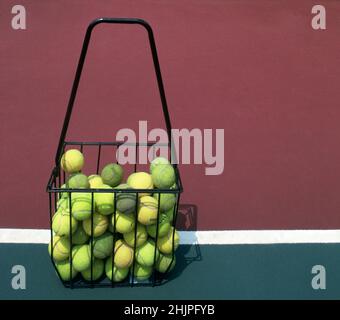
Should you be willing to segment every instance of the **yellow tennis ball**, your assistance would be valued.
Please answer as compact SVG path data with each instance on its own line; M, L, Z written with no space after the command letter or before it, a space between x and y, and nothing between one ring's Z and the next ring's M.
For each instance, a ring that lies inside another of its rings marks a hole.
M116 221L116 232L122 233L122 234L130 232L134 229L135 223L135 216L132 214L124 214L117 211L116 210L116 214L113 214L112 217L112 225L113 227Z
M103 259L111 255L113 250L113 235L109 232L105 232L104 234L96 238L95 239L93 243L93 256L99 259Z
M89 236L84 230L81 224L78 224L77 230L76 231L72 236L72 244L80 245L84 244L89 240Z
M107 216L102 215L98 213L94 213L93 216L93 237L97 237L103 234L107 229L109 224L109 220ZM83 221L83 227L85 232L86 232L90 237L92 234L91 230L92 222L91 216L90 218Z
M148 234L145 226L139 223L137 223L137 226L131 231L127 233L124 233L123 236L125 241L130 247L134 247L135 243L135 230L136 232L136 247L138 247L145 243L148 237ZM136 230L134 229L137 228Z
M139 265L141 264L136 263L134 267L134 278L138 281L143 281L149 279L152 274L153 268L151 267L145 266ZM132 270L132 267L131 268Z
M112 270L113 272L113 281L116 282L120 282L124 280L127 276L129 272L129 267L125 268L118 268L114 263L112 267L112 263L113 257L111 256L106 260L105 267L105 272L107 277L111 280L112 280Z
M90 185L90 188L100 188L104 183L101 177L101 176L94 174L89 176L88 177L88 181Z
M176 262L176 258L175 254L172 258L172 254L165 255L165 254L160 253L156 263L156 270L159 272L164 273L172 271L175 266Z
M58 199L64 199L66 198L67 200L68 196L68 192L60 192L58 195ZM64 184L59 188L63 189L67 188L66 184Z
M104 193L100 193L98 192L94 194L94 199L96 206L98 212L103 215L109 215L113 213L114 211L114 193L112 192ZM112 190L112 187L104 184L100 186L100 189L108 189Z
M127 183L131 188L136 189L153 189L153 183L151 175L145 172L135 172L128 177L127 182ZM141 196L148 195L148 193L142 193L138 195Z
M67 198L60 198L57 202L57 210L61 209L60 208L64 209L68 209L69 207L69 199Z
M64 171L68 173L73 173L81 171L84 165L84 157L82 153L79 150L75 149L71 149L66 151L63 155L61 159L61 166Z
M159 256L159 252L155 245L155 243L153 240L149 239L141 246L136 249L136 259L139 264L143 266L152 267L154 264L155 260L157 261Z
M144 225L150 225L156 223L157 219L158 207L158 202L154 197L148 196L144 196L140 198L140 200L138 214L138 221Z
M159 193L161 194L156 193L154 196L154 197L159 203L160 210L161 212L165 212L172 209L175 206L176 202L176 196L175 194L167 193Z
M62 261L68 258L70 254L70 242L69 238L65 237L61 237L56 235L54 236L53 237L53 243L52 240L49 244L48 249L50 256L52 253L52 245L53 247L53 259L58 262Z
M70 217L70 213L68 209L64 209L60 208L53 217L52 220L52 229L55 233L56 235L63 236L69 236L70 232L73 233L76 231L78 224L77 220L72 217Z
M87 193L77 192L79 193L74 192L71 196L72 210L72 216L76 219L80 221L86 220L87 219L91 216L92 208L92 197L91 193ZM93 209L94 207L94 202L93 204Z
M96 281L100 279L102 277L104 270L104 261L100 259L93 259L92 266L92 281ZM91 264L88 268L81 272L82 277L87 281L91 281Z
M55 262L56 267L62 280L65 281L69 281L77 276L78 272L75 270L73 266L71 270L71 264L69 260L67 259L68 260L58 261L60 262Z
M175 208L173 208L165 212L164 213L169 221L171 223L174 219L176 212Z
M134 256L134 252L132 248L127 245L124 241L120 239L116 241L115 245L114 260L114 264L119 268L126 268L130 267L133 261Z
M73 266L77 271L81 272L85 270L90 266L91 260L91 249L89 245L77 245L72 248L72 262Z
M179 244L179 235L177 230L174 230L174 227L171 227L167 235L158 239L157 246L160 251L165 254L169 254L176 250L178 248ZM174 247L173 244L173 231L174 233Z

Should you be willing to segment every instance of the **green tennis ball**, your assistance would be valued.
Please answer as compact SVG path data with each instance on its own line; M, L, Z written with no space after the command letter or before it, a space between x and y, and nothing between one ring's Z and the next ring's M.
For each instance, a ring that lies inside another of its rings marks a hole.
M130 232L134 229L135 223L135 216L132 214L124 214L117 211L116 210L116 214L113 214L112 217L112 225L113 227L116 221L116 232L123 233L123 234L126 233Z
M92 268L92 281L96 281L100 279L102 277L104 270L104 261L100 259L93 259ZM83 278L87 281L91 281L91 264L87 269L81 272Z
M90 183L90 188L100 188L104 183L102 178L100 177L102 176L96 175L91 175L88 177L89 185Z
M113 250L113 235L109 232L105 232L104 234L96 238L93 243L93 253L94 257L101 259L103 259L107 257L112 254Z
M153 268L151 267L145 266L139 265L141 264L136 263L134 269L134 278L138 281L143 281L149 279L152 274Z
M165 254L160 253L156 263L156 270L159 272L164 273L172 271L175 266L176 262L176 258L175 254L173 258L172 259L172 254L165 255Z
M75 173L81 171L84 165L84 157L82 153L79 150L75 149L71 149L66 151L63 155L61 159L61 166L64 171L68 173Z
M156 262L159 256L159 252L157 248L156 249L155 244L153 240L150 239L141 246L136 249L136 259L139 264L143 266L151 267L155 264L154 263L156 257Z
M160 210L161 212L165 212L171 209L175 206L176 202L176 198L175 194L167 193L159 193L161 194L156 193L154 196L154 198L158 201L159 201Z
M113 269L112 267L112 263L113 257L111 256L106 260L105 267L105 272L107 277L112 281L112 270L113 272L113 281L116 282L120 282L124 280L127 276L129 272L129 268L119 268L115 265L113 263Z
M156 223L157 219L158 209L158 202L154 197L148 196L144 196L140 198L140 200L138 214L138 221L144 225L150 225Z
M90 218L92 210L92 197L91 193L84 193L78 192L80 193L72 193L71 199L72 205L72 216L76 219L80 221L86 220L86 219ZM93 202L93 206L94 208L94 204Z
M164 212L164 216L165 214L170 223L174 220L174 215L175 217L176 209L175 211L173 207L172 209L168 210L169 211Z
M166 235L169 231L171 226L170 222L168 218L165 214L161 214L159 219L158 228L158 237L162 237ZM147 231L150 236L154 238L156 238L157 226L157 224L155 224L147 226Z
M54 240L49 243L48 249L50 256L52 253L52 245L53 247L53 257L54 261L59 262L64 260L68 258L70 254L70 242L69 238L65 237L61 237L56 235L52 237L54 238L52 239Z
M159 164L153 169L152 173L152 177L153 183L157 188L161 189L165 189L169 188L174 184L176 180L175 171L172 165L167 165Z
M136 231L135 228L131 231L127 233L124 233L123 236L125 241L130 247L134 247L135 243L135 230L136 232L136 247L138 247L145 243L148 237L148 234L145 226L137 222Z
M118 164L112 163L107 165L102 169L101 174L104 184L111 185L109 186L114 187L120 184L123 178L123 173L124 175L123 168Z
M135 193L128 193L120 192L115 194L117 199L116 202L116 207L118 211L124 214L134 213L135 212L136 202L136 198L137 198ZM130 188L128 184L121 184L116 187L118 189L130 189Z
M89 184L87 176L81 173L77 173L73 174L68 178L67 185L68 188L73 188L78 189L89 188L90 185Z
M56 267L62 280L65 281L69 281L77 276L78 272L75 270L73 266L71 270L71 264L69 260L67 259L68 260L58 261L60 262L55 262Z
M170 254L178 248L179 244L179 240L180 240L179 236L178 231L171 227L167 235L158 239L157 244L157 246L160 251L161 252L165 254ZM174 234L174 247L173 244L173 232Z
M135 172L130 175L127 180L127 183L131 188L136 189L153 189L153 184L151 175L145 172ZM138 195L141 196L148 195L148 193L142 193Z
M109 220L108 217L94 212L93 217L93 237L97 237L103 234L107 229L109 224ZM91 216L90 218L83 221L83 226L85 233L89 235L90 237L92 234L91 230L92 222Z
M78 227L76 231L72 236L72 244L81 245L86 243L89 239L89 235L87 234L86 233L83 228L82 225L78 225Z
M105 215L109 215L113 213L114 211L114 194L113 192L103 193L99 193L99 192L94 194L94 198L97 210L100 214ZM102 189L108 189L112 190L112 187L109 186L104 184L99 188Z
M60 208L64 209L68 209L69 207L69 199L67 198L60 198L57 202L57 209L61 209Z
M89 245L77 245L73 247L72 252L72 262L73 266L77 271L81 272L85 270L90 266L91 260L91 249Z
M78 224L77 220L76 220L72 217L70 217L70 213L68 209L62 209L61 207L53 217L52 220L52 230L54 231L56 235L63 236L67 236L71 233L73 233L76 231Z
M170 164L169 160L163 157L156 157L158 158L153 159L150 165L150 173L152 174L154 168L159 165L165 165Z
M115 244L114 255L114 264L119 268L126 268L130 267L133 261L134 257L134 253L133 249L126 244L123 240L117 240Z

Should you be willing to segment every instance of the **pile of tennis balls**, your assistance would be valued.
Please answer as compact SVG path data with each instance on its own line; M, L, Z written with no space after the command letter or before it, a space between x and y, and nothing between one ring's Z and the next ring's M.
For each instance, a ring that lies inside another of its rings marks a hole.
M163 193L159 196L151 190L161 189L176 188L175 170L166 158L158 157L151 162L150 173L144 172L136 172L131 174L123 184L124 172L121 165L114 163L107 164L102 170L100 175L87 176L81 172L84 166L84 156L78 149L70 149L64 153L61 159L61 167L68 175L67 181L61 188L90 189L150 189L150 193L138 194L137 226L135 225L136 205L136 193L94 193L93 200L90 192L63 192L58 194L57 209L52 218L53 241L51 240L48 248L51 256L53 250L53 259L60 276L65 281L69 281L80 273L85 281L91 281L91 237L93 232L92 253L92 281L104 278L104 274L112 281L117 282L124 281L133 270L134 279L138 281L146 280L152 275L154 263L157 271L163 273L171 271L175 267L176 259L173 255L179 244L179 235L177 230L172 226L175 212L176 194ZM116 197L116 212L114 215L114 197ZM158 206L160 210L159 222L157 226ZM155 242L158 227L158 242ZM94 206L93 219L91 213ZM72 271L70 261L72 256Z

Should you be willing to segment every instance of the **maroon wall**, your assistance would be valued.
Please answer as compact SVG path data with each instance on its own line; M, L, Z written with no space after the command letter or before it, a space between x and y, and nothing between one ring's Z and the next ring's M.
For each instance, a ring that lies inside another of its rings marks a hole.
M204 176L204 166L181 165L185 190L182 202L198 206L198 229L340 228L340 150L339 146L340 94L339 86L340 72L340 3L336 1L322 1L327 10L327 30L315 31L310 26L313 1L107 1L72 0L20 1L27 9L27 30L17 32L11 28L11 7L18 2L2 0L0 4L0 189L0 227L48 227L48 200L45 187L51 169L86 26L89 21L100 16L145 18L153 26L174 128L225 128L225 170L221 176ZM163 126L159 101L146 34L139 26L101 26L95 31L70 127L70 138L85 140L113 140L117 129L136 126L138 120L150 120L150 127Z

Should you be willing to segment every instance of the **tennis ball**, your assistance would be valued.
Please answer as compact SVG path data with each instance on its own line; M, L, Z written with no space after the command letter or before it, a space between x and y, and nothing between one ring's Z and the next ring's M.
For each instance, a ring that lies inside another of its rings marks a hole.
M91 262L91 249L89 245L77 245L73 247L72 252L72 262L73 266L77 271L81 272L85 270L90 266Z
M70 213L68 209L62 209L61 207L53 217L52 220L52 229L55 233L56 235L63 236L67 236L71 233L73 233L76 231L78 224L77 220L76 220L72 217L70 217Z
M99 192L94 194L94 198L97 210L100 214L105 215L109 215L113 213L114 211L114 194L113 192L103 193L99 193ZM108 189L112 190L112 187L104 184L99 188L104 189Z
M96 281L96 280L100 279L103 274L104 270L104 261L100 259L93 259L92 268L92 281ZM91 264L88 268L81 272L81 273L83 277L86 281L91 281Z
M92 210L92 197L91 193L84 193L78 192L80 193L72 193L71 199L72 207L72 216L76 219L82 221L87 219L90 218ZM93 202L93 206L94 208L94 204Z
M113 248L113 235L109 232L105 232L104 234L96 238L93 243L93 253L94 257L101 259L103 259L107 257L112 254Z
M153 240L149 239L141 246L136 249L136 259L139 264L143 266L152 267L156 257L156 261L157 261L159 256L159 252L157 248L155 247L155 243Z
M123 167L118 164L112 163L107 165L102 169L101 174L102 179L104 183L105 184L109 185L112 187L114 187L120 184L123 178Z
M163 212L167 211L171 209L175 206L176 202L176 198L175 194L167 193L156 193L154 196L154 197L158 202L159 200L160 211Z
M76 231L72 236L72 244L81 245L86 243L89 239L89 235L85 233L85 232L81 224L79 224Z
M118 211L117 210L115 215L114 213L112 216L112 225L113 227L116 221L116 232L125 233L131 232L134 228L135 224L135 216L132 214L125 214L121 213Z
M168 210L169 211L164 212L164 216L165 214L170 223L173 221L175 215L175 211L173 207L172 209Z
M88 181L90 185L90 188L100 188L103 183L104 185L103 178L102 180L101 176L97 175L93 174L95 175L91 175L88 177Z
M177 231L172 227L171 227L167 235L158 239L157 244L158 249L163 253L165 254L169 254L176 250L178 248L179 244L179 235ZM173 233L175 230L174 237L174 248L173 245Z
M160 253L156 263L156 270L159 272L164 273L172 271L175 266L176 262L176 258L175 254L172 260L172 254L165 255L165 254Z
M135 211L136 203L136 198L137 198L135 193L129 193L119 192L115 194L117 198L116 203L117 210L122 213L125 214L133 213ZM118 189L130 189L129 185L127 184L121 184L116 187Z
M154 159L153 159L150 165L150 173L152 173L153 169L157 166L161 164L161 165L165 165L170 164L169 160L163 157L158 157Z
M70 243L69 238L65 237L61 237L56 235L52 237L54 238L52 239L54 240L49 243L48 249L50 256L52 253L52 244L53 246L53 259L58 262L62 261L68 258L70 254Z
M84 157L82 153L79 150L75 149L71 149L66 151L63 155L61 159L61 166L64 171L68 173L75 173L81 171L84 165Z
M162 237L166 235L169 231L171 226L170 222L168 218L165 214L161 214L159 219L158 228L158 237ZM147 226L147 231L150 236L154 238L156 238L157 226L157 224L155 224Z
M66 192L61 192L58 194L58 198L61 199L68 198L68 193ZM66 184L64 184L59 188L63 189L67 188Z
M123 236L125 241L130 247L134 247L135 241L135 230L136 232L136 247L138 247L145 243L148 237L147 231L145 226L139 223L138 222L136 227L137 229L136 231L134 227L134 229L128 233L124 233Z
M145 172L135 172L130 175L127 180L127 183L131 188L136 189L153 189L153 184L151 175ZM140 196L149 195L147 194L142 193L138 195Z
M167 165L159 164L153 169L152 173L152 177L153 183L157 188L161 189L165 189L169 188L174 184L176 180L175 171L172 165Z
M68 260L58 261L60 262L55 262L56 267L62 280L65 281L69 281L77 276L78 272L75 270L73 266L71 270L71 264L69 260L67 259ZM72 269L72 273L71 271Z
M153 267L144 266L140 265L141 264L136 263L134 269L134 278L139 281L147 280L152 274Z
M94 237L97 237L103 234L107 230L109 222L108 217L94 212L93 217L93 233ZM85 232L90 236L91 236L92 232L91 231L92 221L91 216L90 218L83 221L83 227Z
M138 221L143 224L146 225L150 225L156 223L157 219L158 207L158 202L154 197L148 196L144 196L140 198L140 200L138 214Z
M57 209L61 209L60 208L64 209L68 209L69 207L69 199L67 198L60 198L57 202Z
M133 261L134 256L134 252L132 248L127 245L123 240L117 240L115 245L114 254L114 264L119 268L126 268L130 267Z
M89 184L87 176L81 173L75 173L77 174L73 174L68 178L67 185L68 188L73 188L77 189L84 188L89 188L90 185Z
M129 268L119 268L115 265L113 263L113 269L112 266L112 261L113 259L111 255L106 261L105 266L105 272L107 277L112 281L112 270L113 272L113 281L115 282L119 282L124 280L127 276L129 272Z

